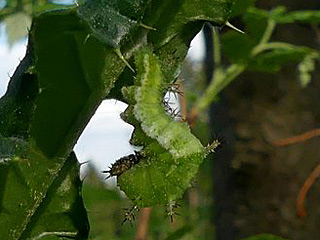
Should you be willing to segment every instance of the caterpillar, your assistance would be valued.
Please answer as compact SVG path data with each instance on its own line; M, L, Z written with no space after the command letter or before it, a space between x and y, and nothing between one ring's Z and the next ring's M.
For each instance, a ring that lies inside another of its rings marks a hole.
M199 140L192 134L188 126L185 122L175 122L173 118L167 114L163 105L163 99L164 93L162 85L165 82L159 61L149 48L144 48L135 54L135 64L138 72L134 86L124 88L122 92L130 104L122 116L125 121L134 125L135 129L130 142L137 143L143 147L144 159L117 176L117 184L138 207L144 207L153 206L158 204L170 206L176 199L180 198L187 188L189 188L192 181L206 155L218 146L220 142L216 141L207 147L203 147Z
M124 172L130 169L133 165L138 164L142 157L142 155L140 152L136 151L134 153L127 156L123 157L119 159L114 163L113 163L109 169L109 170L102 171L102 173L106 173L110 174L105 178L105 180L113 176L119 176Z

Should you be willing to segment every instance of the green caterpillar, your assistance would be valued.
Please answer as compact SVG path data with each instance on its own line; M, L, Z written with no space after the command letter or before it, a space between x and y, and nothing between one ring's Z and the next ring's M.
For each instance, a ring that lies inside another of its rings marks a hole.
M189 188L192 181L206 155L217 147L218 141L207 147L203 147L199 140L191 133L187 124L183 122L175 122L165 111L162 100L165 92L163 86L164 78L157 58L150 49L142 49L135 56L135 63L138 73L134 86L123 89L123 93L127 99L130 105L122 116L124 120L134 125L135 129L131 139L131 143L143 146L142 155L142 159L128 170L122 173L117 176L118 184L130 199L139 207L144 207L153 206L158 204L165 205L171 205L176 199L180 198L187 188Z

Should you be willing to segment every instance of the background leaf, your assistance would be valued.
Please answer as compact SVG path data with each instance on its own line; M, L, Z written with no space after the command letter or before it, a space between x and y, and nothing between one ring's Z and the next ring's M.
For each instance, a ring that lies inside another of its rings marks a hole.
M298 22L305 23L320 23L320 11L298 11L296 12L284 13L280 15L274 17L274 19L277 23L281 24Z
M275 72L280 70L283 65L291 63L295 63L300 61L305 58L305 56L311 54L313 50L305 47L291 46L287 47L289 48L274 49L270 51L267 51L259 55L255 58L250 61L249 65L249 69L254 71Z
M244 13L247 9L255 4L256 0L236 0L234 4L233 5L232 10L231 17L235 17Z
M253 236L242 240L286 240L280 237L275 236L270 234L263 234L259 235Z

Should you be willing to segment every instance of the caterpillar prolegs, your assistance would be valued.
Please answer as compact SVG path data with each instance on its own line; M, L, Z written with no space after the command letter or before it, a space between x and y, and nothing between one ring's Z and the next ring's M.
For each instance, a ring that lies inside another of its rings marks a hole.
M129 106L122 116L125 121L134 125L135 129L130 142L134 144L142 145L143 158L136 164L130 167L130 169L117 176L118 184L130 199L139 207L153 206L157 204L166 205L181 197L187 188L189 188L192 181L206 155L217 147L219 143L217 141L207 147L203 147L199 140L192 134L188 126L185 122L175 122L173 118L166 114L162 99L164 95L163 85L165 81L157 58L150 49L142 49L135 56L135 63L138 74L135 80L134 86L123 89L123 93L129 102Z

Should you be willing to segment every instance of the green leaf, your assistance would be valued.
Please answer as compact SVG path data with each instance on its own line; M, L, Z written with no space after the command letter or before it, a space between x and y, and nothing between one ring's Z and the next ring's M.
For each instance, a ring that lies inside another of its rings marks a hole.
M239 64L245 64L249 70L257 71L274 72L280 70L283 65L290 63L294 63L302 61L303 63L308 63L308 69L307 71L304 64L300 65L304 70L300 71L300 78L307 82L310 80L310 73L312 66L308 60L308 57L305 62L303 60L307 56L314 55L312 56L318 55L315 50L305 47L297 46L285 43L277 42L260 42L265 33L267 26L272 26L278 18L286 14L284 7L280 6L276 8L268 12L268 11L250 7L244 16L244 21L246 25L246 34L241 34L233 32L227 32L222 37L222 49L224 54L231 62ZM268 30L271 31L272 27Z
M165 44L183 31L193 31L192 26L195 21L207 21L220 26L225 24L231 12L231 8L233 4L234 0L224 0L220 1L204 0L182 0L174 1L166 0L158 1L151 5L152 10L146 13L145 21L152 23L152 26L157 30L150 33L149 39L157 46ZM151 15L153 17L150 21ZM163 17L165 14L166 18Z
M243 20L246 26L246 34L248 34L258 43L263 35L265 31L269 21L273 21L279 16L283 15L283 12L284 14L286 10L284 6L279 6L269 11L265 11L267 10L260 9L253 7L248 8L247 12L243 15Z
M24 145L28 145L27 153L21 154L15 150L6 149L4 153L5 160L1 167L2 186L0 224L0 239L19 239L31 234L41 234L37 229L38 219L48 219L37 215L46 200L48 193L57 180L62 182L64 169L70 170L67 158L80 134L101 101L113 84L114 79L109 76L117 76L122 70L124 65L113 51L108 51L95 38L85 41L88 34L85 27L81 23L74 11L59 11L45 14L35 18L30 33L30 40L26 56L19 66L11 80L6 94L0 101L0 132L3 136L2 144L12 140L12 136ZM88 231L85 214L80 218L75 213L86 213L81 203L78 188L77 195L68 194L70 207L66 213L59 213L56 217L67 219L70 224L61 227L61 231L56 224L48 222L53 228L43 231L61 232L63 228L65 232L75 232L80 237L85 238ZM107 59L117 65L107 64ZM71 176L78 176L78 169ZM53 199L57 196L56 193L49 197ZM84 224L78 223L77 219L81 220ZM73 184L77 188L81 185Z
M95 36L107 45L115 48L133 36L135 32L142 28L149 31L148 27L153 28L157 39L150 40L156 44L156 41L163 45L173 38L186 23L193 21L209 21L219 25L223 25L229 16L231 7L234 0L213 1L207 0L179 0L175 1L163 0L152 1L148 0L128 0L124 1L110 0L101 0L95 1L91 0L86 2L79 7L79 14L89 25ZM162 18L164 13L167 18Z
M65 153L70 151L90 118L101 101L111 88L116 78L123 71L124 64L112 50L108 50L98 41L92 37L87 39L88 33L85 27L81 23L75 11L57 11L41 15L35 19L31 31L31 41L35 44L34 48L36 59L35 68L38 80L39 88L39 96L37 96L35 104L36 108L30 131L32 138L36 139L36 143L39 148L49 156L60 153L63 157Z
M181 63L185 57L192 39L201 30L204 21L208 21L216 25L223 25L228 19L234 0L179 0L175 1L167 0L155 0L157 1L144 0L118 1L101 0L97 1L88 1L78 9L79 14L88 24L94 35L107 46L116 49L121 48L121 53L129 59L132 55L133 51L142 46L148 44L153 46L163 65L164 74L169 81L177 77L180 70ZM112 92L112 97L122 98L119 96L120 86L117 90ZM126 81L130 83L128 75L125 73ZM113 13L106 16L106 12Z
M46 236L69 237L79 239L87 239L89 231L89 224L86 211L83 204L83 200L81 195L82 183L79 178L79 165L75 155L71 154L66 161L63 167L59 172L58 175L48 189L45 197L33 216L31 218L21 238L30 237L35 239Z
M256 71L275 72L280 70L283 65L291 63L296 63L300 61L310 54L315 53L315 51L309 48L305 47L296 46L288 44L284 44L283 43L284 47L271 49L270 51L266 51L260 54L249 62L248 69Z
M128 37L133 35L132 31L136 31L142 23L141 21L145 11L150 1L151 0L126 0L122 1L114 0L90 0L80 5L79 10L79 14L88 24L93 33L93 35L103 42L108 46L115 48L119 47L120 43L124 41L128 40Z
M241 34L237 32L233 31L228 31L228 32L222 35L222 40L221 38L222 45L222 49L224 56L228 58L230 62L245 62L249 60L251 56L251 52L253 48L255 45L255 41L247 34Z
M248 27L253 31L261 31L262 26L259 26L259 21L261 24L263 19L271 19L278 24L285 24L297 22L311 24L320 23L320 11L314 10L303 11L287 12L285 6L279 6L274 9L268 12L268 11L260 9L254 7L250 7L244 17L244 19L247 25L253 25Z
M38 82L36 76L32 71L34 62L32 54L28 53L26 57L23 59L10 80L8 89L6 93L0 100L0 133L5 137L9 137L13 136L16 137L27 138L29 135L30 120L34 112L35 106L34 102L36 97L38 93ZM30 52L30 48L26 51Z
M80 195L81 189L81 182L79 178L79 168L75 154L70 155L64 162L63 166L59 163L62 159L48 159L25 140L16 138L5 138L0 136L0 144L1 148L0 163L0 177L2 186L0 192L0 239L19 239L36 238L38 236L55 235L76 237L80 239L86 239L88 232L88 223L85 209Z
M33 2L35 1L6 0L6 5L2 8L0 10L0 20L5 20L8 28L13 28L15 24L15 22L7 22L7 18L11 15L17 14L21 14L28 15L30 19L32 16L37 15L46 11L58 9L69 9L75 6L74 5L74 4L67 5L63 4L57 4L44 0L46 1L41 1ZM28 29L22 29L25 31ZM28 21L24 24L25 26ZM29 26L26 27L29 29Z
M194 230L194 226L188 225L186 225L178 229L171 234L165 239L167 240L176 240L181 239L192 232Z
M286 240L283 238L279 237L269 234L260 234L262 235L259 235L253 236L242 240Z
M254 6L256 0L236 0L232 8L232 12L231 17L235 17L244 13L250 7Z
M243 19L246 27L245 30L246 34L247 34L257 43L258 43L262 36L267 26L268 19L269 17L269 13L268 11L252 7L248 9L248 11L244 14Z
M313 24L320 23L320 11L295 11L297 12L284 13L280 15L278 15L273 18L277 23L282 24L298 22L305 23Z

